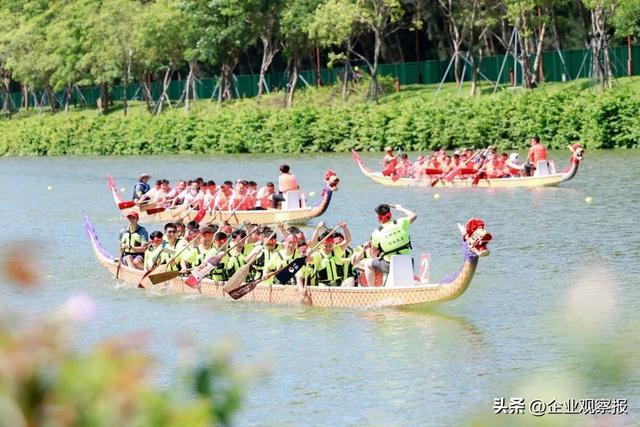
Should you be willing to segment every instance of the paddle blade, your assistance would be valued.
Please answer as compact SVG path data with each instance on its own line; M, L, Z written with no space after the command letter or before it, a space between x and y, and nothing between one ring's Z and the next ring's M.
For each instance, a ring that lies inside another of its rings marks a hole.
M159 208L157 207L159 206L156 203L148 202L145 203L140 203L139 206L140 211L147 211L151 210Z
M295 259L285 268L275 276L278 281L283 284L287 283L288 281L292 279L299 270L304 266L307 258L303 256Z
M118 208L122 210L123 209L125 209L130 208L135 206L135 202L133 201L124 201L118 203Z
M149 209L146 211L147 215L151 215L156 214L162 212L166 210L164 207L158 207L160 208Z
M206 211L203 206L202 206L195 217L194 216L194 221L199 222L197 223L201 222L206 214Z
M257 286L257 282L253 282L247 283L227 293L235 300L237 300L241 298L245 295L249 293Z
M230 294L235 290L243 285L247 277L251 270L252 263L248 263L243 266L236 271L227 281L223 287L224 291Z
M153 284L156 284L171 280L179 276L181 272L177 271L166 271L166 272L148 275L150 280Z

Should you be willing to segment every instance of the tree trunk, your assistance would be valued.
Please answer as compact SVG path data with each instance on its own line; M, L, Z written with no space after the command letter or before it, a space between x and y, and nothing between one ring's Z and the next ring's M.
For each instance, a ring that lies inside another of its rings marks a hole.
M228 101L233 98L233 69L235 68L233 64L227 62L223 62L221 69L221 81L220 90L221 96L218 97L218 105L220 105L223 100Z
M605 10L601 7L596 7L591 11L592 29L593 38L592 45L592 77L605 89L611 87L611 64L608 50L607 29Z
M195 69L195 60L191 60L189 63L189 74L188 74L185 86L185 99L184 110L188 112L190 108L190 92L192 89L192 83L194 79Z
M128 105L127 100L127 90L128 82L127 75L128 73L126 69L125 71L123 81L122 99L123 103L123 112L124 116L127 116Z
M12 101L11 99L10 88L11 76L10 71L5 70L3 73L3 90L5 95L3 105L3 111L8 112L12 111L11 105Z
M28 111L29 109L29 94L28 87L25 83L24 85L21 85L22 99L22 108L23 108Z
M533 67L534 72L532 80L533 84L538 82L538 74L539 76L539 81L542 82L543 80L542 69L540 63L542 55L543 42L544 40L546 26L546 22L543 22L537 42L536 51Z
M100 96L98 100L98 109L100 114L106 114L108 110L108 84L106 83L101 83L100 86Z
M173 73L173 62L172 60L169 67L166 71L163 81L163 89L158 102L157 106L157 110L156 114L158 115L162 112L164 104L165 98L170 105L170 101L167 92L170 82L171 76Z
M57 108L55 96L51 87L49 83L48 82L45 86L45 90L47 97L48 102L51 110L51 112L56 112Z
M269 90L267 85L266 78L266 73L270 67L272 63L275 56L280 49L274 45L270 34L265 34L260 37L263 47L263 53L261 65L259 78L257 100L259 101L261 96L264 92Z
M70 84L68 84L65 90L65 106L64 111L68 113L70 101L72 94L72 85Z
M348 48L345 54L346 57L343 75L342 94L342 101L345 102L347 98L349 81L348 80L348 72L350 64L350 59L349 50Z
M292 71L289 80L289 89L286 97L286 101L285 106L288 108L292 107L293 103L294 95L298 79L298 70L300 63L299 55L296 54L290 61L291 69Z
M370 99L377 103L379 98L379 92L380 88L378 82L378 68L381 48L382 40L382 35L380 31L374 31L374 53L373 64L371 72Z

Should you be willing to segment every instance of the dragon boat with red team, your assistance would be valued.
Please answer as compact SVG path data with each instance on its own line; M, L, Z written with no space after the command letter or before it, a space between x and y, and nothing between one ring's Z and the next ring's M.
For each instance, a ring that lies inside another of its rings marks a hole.
M356 151L352 149L352 157L364 175L381 185L400 187L434 187L467 188L475 187L486 188L549 187L547 186L555 186L572 179L576 174L584 154L584 148L579 144L575 144L570 148L571 154L568 166L558 174L555 170L555 164L551 161L538 165L534 176L499 178L488 178L476 179L476 171L471 168L460 168L457 173L448 176L440 171L428 169L426 175L422 178L386 176L381 172L375 172L367 166Z
M396 255L392 257L389 275L385 280L385 286L353 287L310 286L306 301L309 305L319 307L348 307L353 308L413 306L422 304L452 300L461 296L468 288L475 274L479 258L489 254L487 246L492 236L486 231L482 220L471 218L465 226L458 225L462 234L463 264L457 274L438 283L426 283L415 279L410 255ZM186 284L186 276L181 276L161 284L154 285L147 279L143 280L144 271L122 265L118 269L118 260L108 253L100 242L94 228L86 215L84 215L84 227L89 237L98 262L116 278L134 286L141 284L143 288L152 289L156 288L167 294L201 294L208 297L232 299L224 290L224 283L220 284L208 279L203 279L199 287L195 289ZM272 304L289 305L300 305L301 297L296 287L291 285L259 284L255 286L249 286L250 291L242 296L243 300Z
M276 224L281 222L294 223L304 223L325 213L331 203L333 192L338 191L339 179L333 171L328 171L325 175L324 184L320 199L314 206L305 206L306 202L298 191L284 193L286 208L280 209L252 210L223 210L207 211L203 214L198 211L184 205L172 207L156 205L152 203L144 205L139 205L131 201L124 201L118 192L116 183L110 175L107 179L107 183L116 205L124 216L131 212L137 212L141 222L160 222L181 221L186 222L196 219L200 222L211 223L220 223L225 222L233 226L246 222L262 225Z

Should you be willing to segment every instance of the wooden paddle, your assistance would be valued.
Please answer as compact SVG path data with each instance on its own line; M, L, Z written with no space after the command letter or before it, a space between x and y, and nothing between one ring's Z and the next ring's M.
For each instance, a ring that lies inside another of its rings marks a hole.
M236 289L242 286L245 280L248 275L253 264L258 258L266 249L266 245L260 250L254 254L246 261L245 265L238 269L227 281L223 287L223 290L230 294ZM267 240L271 240L276 234L278 230L274 230Z
M169 265L176 260L179 255L181 254L188 248L197 240L197 235L201 232L195 232L196 236L189 242L179 251L165 264L160 264L156 265L152 268L146 272L140 280L138 287L144 287L141 282L148 276L151 282L154 284L160 283L164 281L170 280L175 277L176 277L182 273L179 271L173 271L158 273L152 276L151 273L160 265Z
M439 182L443 179L448 182L452 182L460 170L464 168L471 160L475 159L482 150L481 148L480 150L476 151L473 155L463 162L459 164L456 168L448 172L443 176L439 176L439 177L431 181L431 186L434 187Z
M263 278L242 285L228 292L229 295L235 300L239 299L253 290L258 284L275 276L280 275L280 273L286 271L288 278L282 277L281 283L285 283L299 271L306 263L307 256L302 256L295 259L285 266L269 274ZM336 231L342 226L338 225L333 229L322 239L314 245L311 249L307 251L309 255Z
M205 276L211 272L219 264L219 260L226 255L249 237L259 230L256 228L249 233L238 242L221 253L220 252L207 260L199 266L193 269L189 277L185 280L185 284L193 288L197 287ZM239 229L243 229L249 222L243 222ZM228 245L231 240L230 236L225 245ZM218 260L214 259L219 256Z
M116 270L116 280L119 280L119 274L121 269L122 263L122 258L124 253L124 249L121 243L120 248L118 262L118 264Z

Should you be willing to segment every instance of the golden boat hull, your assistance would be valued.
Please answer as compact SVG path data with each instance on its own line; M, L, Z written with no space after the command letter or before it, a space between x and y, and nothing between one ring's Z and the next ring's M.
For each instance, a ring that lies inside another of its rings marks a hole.
M307 304L316 307L338 307L357 308L398 307L445 301L457 298L465 292L471 282L476 270L478 258L470 255L467 250L462 268L452 280L443 283L427 284L405 287L310 287L310 297ZM99 263L115 277L118 273L118 279L126 283L137 286L143 275L143 271L123 266L117 274L118 263L104 248L100 242L93 227L85 214L85 228L91 241L94 253ZM248 301L270 304L289 305L301 305L301 297L295 286L275 285L259 285L241 299ZM154 288L167 294L201 294L205 296L233 301L223 290L223 284L217 284L205 278L201 283L200 290L194 289L185 284L185 278L179 277L161 284L153 285L146 279L142 284L148 289Z
M581 158L571 157L571 164L566 172L553 174L544 176L516 177L493 179L482 179L478 181L477 185L473 185L473 177L461 178L463 177L457 177L449 181L442 179L437 179L430 177L426 177L422 179L410 178L401 177L394 181L391 177L385 176L380 172L375 172L366 165L357 152L352 151L353 158L363 174L372 180L382 185L398 187L455 188L518 188L545 187L556 186L562 183L570 180L576 175Z
M297 209L284 210L278 209L256 210L239 210L235 211L227 210L207 212L200 222L209 223L217 223L226 222L233 226L246 222L263 225L276 224L281 222L292 223L304 223L325 213L329 206L334 192L338 189L325 182L320 201L316 205ZM150 214L145 210L141 210L137 206L121 210L121 214L125 216L130 212L137 212L141 222L172 222L181 221L185 223L192 220L198 215L198 211L190 209L186 206L181 205L173 208L168 208L161 212ZM108 185L116 205L123 201L117 190L117 186L111 177L108 177Z

